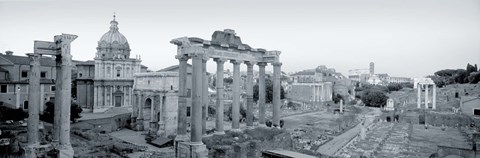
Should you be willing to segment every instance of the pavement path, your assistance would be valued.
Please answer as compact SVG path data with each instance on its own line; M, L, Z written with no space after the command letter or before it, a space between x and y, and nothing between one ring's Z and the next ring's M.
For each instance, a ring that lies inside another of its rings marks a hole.
M361 124L356 125L356 126L336 137L335 137L331 140L318 148L317 151L318 152L324 155L332 156L349 142L356 136L360 133L362 126ZM370 111L366 116L365 126L367 126L371 124L374 120L376 116L380 116L382 114L381 113L380 109L376 108L372 108L373 111Z

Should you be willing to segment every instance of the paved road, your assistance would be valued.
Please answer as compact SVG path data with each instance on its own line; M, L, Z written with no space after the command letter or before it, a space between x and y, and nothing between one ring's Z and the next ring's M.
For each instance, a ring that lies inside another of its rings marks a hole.
M362 126L363 125L359 124L353 128L334 138L330 141L323 145L318 148L317 151L318 152L325 155L331 156L333 155L349 142L356 136L360 133ZM381 113L380 109L376 108L372 108L373 110L366 115L369 117L366 117L365 126L367 126L372 123L375 117L381 115Z

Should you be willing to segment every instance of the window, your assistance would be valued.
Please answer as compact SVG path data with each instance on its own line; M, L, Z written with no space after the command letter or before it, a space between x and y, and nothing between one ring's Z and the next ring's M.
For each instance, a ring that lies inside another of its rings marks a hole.
M121 70L117 69L117 77L120 77L120 71Z
M57 89L56 88L53 84L51 87L51 92L53 92Z
M480 109L473 109L474 116L480 116Z
M80 79L83 75L82 73L79 73L79 74Z
M189 117L190 117L190 115L191 107L187 107L187 112L186 116Z
M7 85L0 85L0 93L7 93Z
M21 76L23 78L29 77L28 76L28 71L22 71Z
M41 72L40 77L42 78L46 78L46 73L48 72Z

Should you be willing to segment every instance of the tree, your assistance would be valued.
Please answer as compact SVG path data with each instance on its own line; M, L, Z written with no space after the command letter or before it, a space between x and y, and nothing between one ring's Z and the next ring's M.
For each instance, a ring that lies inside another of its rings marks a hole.
M265 79L266 96L265 101L267 103L271 103L273 99L273 81L270 79ZM255 102L257 102L259 98L258 97L259 93L259 89L258 82L253 88L253 98ZM281 85L280 88L280 99L284 99L285 97L285 92L283 87Z
M471 74L468 76L469 83L474 84L476 84L480 82L480 71L476 72L469 73Z
M55 112L54 108L55 106L53 102L47 102L46 104L46 108L44 111L43 115L40 116L40 119L46 122L53 123L54 119L54 112ZM75 122L78 118L82 118L81 117L80 113L83 111L81 107L77 104L74 102L71 103L70 116L70 121Z
M385 105L388 98L385 93L385 92L380 91L375 89L371 89L364 91L362 96L361 97L362 102L365 103L366 106L379 107Z

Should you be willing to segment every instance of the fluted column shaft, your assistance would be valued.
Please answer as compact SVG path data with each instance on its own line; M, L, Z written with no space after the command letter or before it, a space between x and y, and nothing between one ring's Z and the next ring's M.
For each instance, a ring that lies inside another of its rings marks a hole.
M202 78L203 78L202 62L203 54L196 54L192 55L193 74L192 79L192 96L191 117L191 142L195 143L199 143L202 144L202 96L203 82Z
M241 61L237 61L233 60L230 62L233 63L233 96L232 115L232 129L239 129L240 109L240 66Z
M281 92L280 94L281 88L280 80L281 78L281 67L282 63L278 62L272 64L274 68L273 75L273 122L272 122L274 126L279 127L280 123L280 106L281 102L280 98Z
M259 108L259 124L264 125L265 125L265 98L266 94L265 83L265 69L266 63L264 62L260 62L259 64L258 62L259 70L259 79L258 83L259 87L258 93L259 91L259 98L258 102Z
M245 62L245 63L247 66L247 77L246 82L247 80L246 87L247 102L246 125L249 126L253 126L253 120L254 116L253 115L253 67L254 63L250 62Z
M208 115L208 95L209 97L208 88L208 79L206 67L206 63L207 63L208 59L207 57L203 57L202 60L202 78L201 76L202 82L202 134L206 134L206 123Z
M28 146L32 146L31 147L39 145L38 137L38 133L39 113L40 101L38 98L40 95L40 61L41 55L35 54L31 54L30 56L29 54L30 60L29 85L28 98L29 102L28 109L29 118L28 116L28 128L27 126L28 131L27 135L28 141ZM28 155L31 156L33 155Z
M224 119L224 81L223 83L224 77L224 64L225 60L223 59L217 59L219 58L215 59L215 60L217 64L216 83L217 94L216 109L216 128L215 128L217 133L222 134L224 133L224 127L223 123Z
M178 98L177 125L177 135L183 135L183 136L187 134L187 123L186 125L187 119L187 115L186 117L187 109L187 86L186 88L187 80L187 65L188 57L184 55L177 55L176 57L179 61L179 85L178 94L179 98Z

